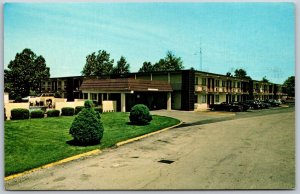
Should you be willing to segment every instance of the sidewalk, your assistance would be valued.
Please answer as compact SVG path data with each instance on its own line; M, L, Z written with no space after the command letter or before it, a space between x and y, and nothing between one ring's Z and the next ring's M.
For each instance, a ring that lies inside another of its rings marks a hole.
M196 111L191 111L173 110L169 111L165 110L154 110L156 111L151 111L151 114L155 115L166 116L176 118L184 122L185 123L191 124L196 122L205 121L213 119L218 119L222 118L233 117L235 116L235 113L231 112L220 112L202 111L204 112Z

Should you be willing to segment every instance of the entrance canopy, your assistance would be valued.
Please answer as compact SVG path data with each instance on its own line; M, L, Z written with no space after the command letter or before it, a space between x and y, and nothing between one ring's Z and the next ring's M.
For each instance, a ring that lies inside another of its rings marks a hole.
M152 80L132 79L128 78L124 78L122 79L91 79L83 80L83 82L81 86L80 85L80 90L101 92L101 91L105 92L110 91L120 92L131 93L135 91L142 92L171 92L173 91L171 86L168 82L162 81Z

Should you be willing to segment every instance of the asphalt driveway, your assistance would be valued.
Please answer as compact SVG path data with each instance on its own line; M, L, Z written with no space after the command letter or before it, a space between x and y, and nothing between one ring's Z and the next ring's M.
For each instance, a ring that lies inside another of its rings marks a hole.
M280 112L249 117L202 125L192 125L185 127L177 128L113 149L108 149L99 155L74 161L47 169L40 170L24 176L5 182L5 188L11 190L120 190L177 189L290 189L295 187L295 111L290 108ZM185 113L170 112L192 123L198 121L191 119L202 114L192 113L190 117Z

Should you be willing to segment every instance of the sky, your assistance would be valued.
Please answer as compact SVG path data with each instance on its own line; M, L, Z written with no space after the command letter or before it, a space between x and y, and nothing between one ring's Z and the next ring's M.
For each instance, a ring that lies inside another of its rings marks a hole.
M295 75L295 12L293 3L179 3L171 3L5 3L4 8L4 68L6 69L10 61L25 48L29 48L38 55L43 55L50 70L51 77L72 76L80 76L86 60L86 56L99 50L106 50L116 63L123 55L130 65L130 72L137 72L142 65L144 61L156 62L165 57L167 51L172 51L177 57L181 57L185 69L193 68L213 73L226 74L240 68L245 69L248 75L256 80L260 80L265 76L273 83L282 83L290 76ZM200 68L200 46L202 53L202 68Z

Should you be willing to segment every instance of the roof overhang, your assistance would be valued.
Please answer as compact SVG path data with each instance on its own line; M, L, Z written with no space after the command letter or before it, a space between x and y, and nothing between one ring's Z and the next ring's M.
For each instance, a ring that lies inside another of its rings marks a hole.
M171 86L170 83L164 81L152 80L134 79L126 78L122 78L120 79L85 79L81 85L80 88L81 91L87 91L117 93L117 92L132 93L136 91L139 92L171 92L173 91Z

